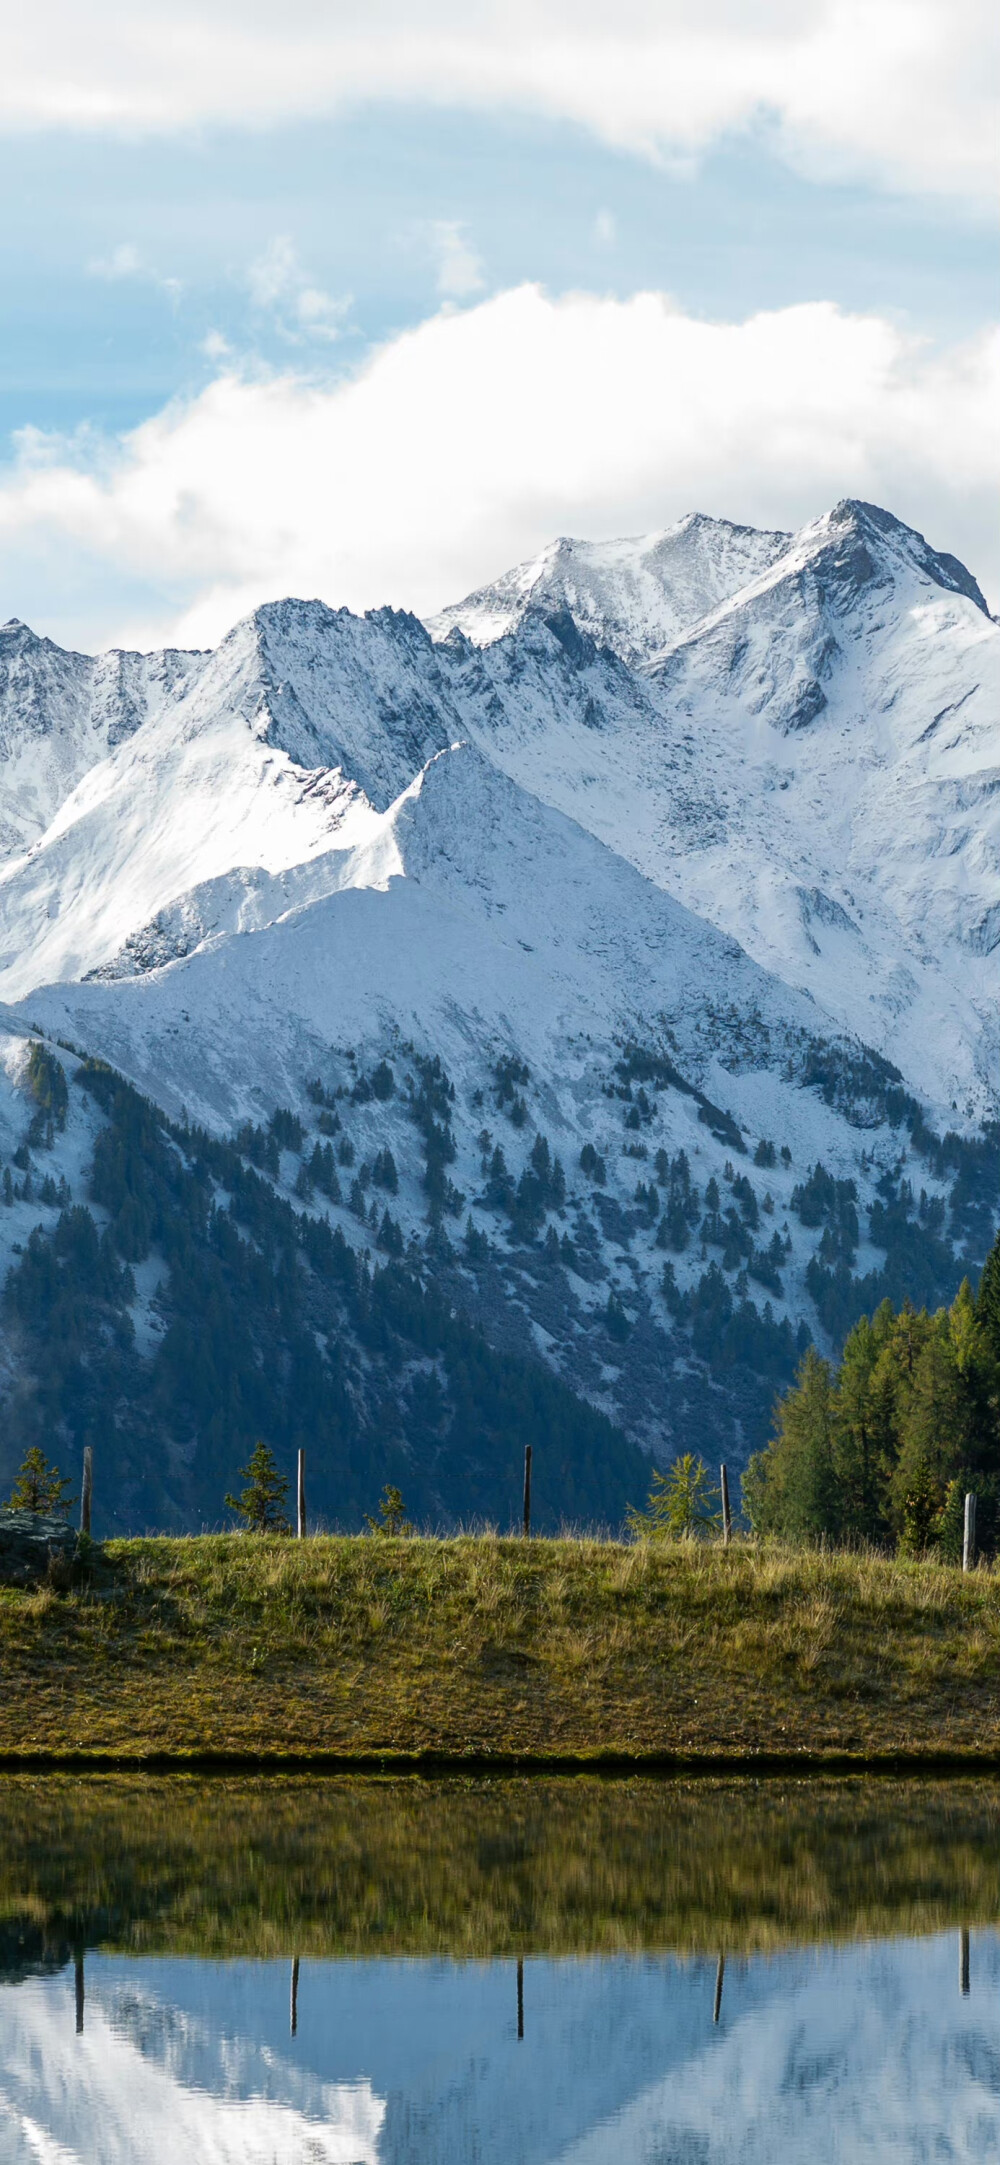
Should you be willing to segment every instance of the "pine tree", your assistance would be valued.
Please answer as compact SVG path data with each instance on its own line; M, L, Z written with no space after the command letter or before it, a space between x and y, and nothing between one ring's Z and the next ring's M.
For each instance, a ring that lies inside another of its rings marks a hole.
M945 1561L954 1564L961 1562L963 1549L966 1483L961 1477L956 1477L948 1484L943 1504L933 1524L932 1533L936 1549Z
M71 1507L70 1482L60 1475L58 1468L50 1464L39 1447L33 1446L26 1454L14 1483L9 1500L9 1509L66 1515Z
M258 1440L247 1466L238 1470L247 1483L238 1498L227 1493L224 1503L245 1521L248 1530L260 1533L288 1531L288 1521L282 1508L288 1488L288 1480L279 1473L272 1451L262 1440Z
M613 1287L609 1293L604 1315L605 1325L610 1336L618 1342L624 1342L629 1335L631 1326L629 1317L619 1294Z
M791 1539L811 1539L840 1532L839 1498L833 1460L835 1397L830 1365L810 1346L803 1357L795 1386L777 1406L775 1435L767 1450L752 1456L742 1485L743 1505L756 1532L777 1533Z
M976 1316L990 1352L995 1359L1000 1360L1000 1235L998 1235L986 1259L980 1281L976 1303Z
M646 1511L630 1509L627 1515L629 1530L639 1539L695 1537L717 1530L721 1523L717 1491L709 1487L707 1470L702 1460L689 1453L674 1461L668 1473L654 1472Z
M971 1296L966 1292L951 1313L943 1310L937 1315L916 1360L902 1413L899 1455L892 1482L895 1523L907 1549L921 1549L929 1545L933 1519L943 1509L949 1484L973 1466L979 1454L984 1408L980 1403L979 1379L970 1329Z
M996 1473L998 1458L997 1407L1000 1390L1000 1363L981 1318L967 1278L962 1284L949 1312L949 1332L953 1357L962 1388L963 1406L963 1446L967 1468L987 1477Z
M891 1420L892 1393L887 1395L878 1365L893 1320L890 1309L888 1317L880 1313L873 1322L863 1316L846 1339L838 1381L831 1456L839 1493L841 1531L850 1538L877 1541L888 1532L888 1485L895 1456L895 1437Z
M365 1514L365 1524L372 1534L399 1537L407 1537L413 1534L414 1528L406 1518L402 1495L398 1487L387 1484L383 1491L379 1506L379 1518L374 1518Z

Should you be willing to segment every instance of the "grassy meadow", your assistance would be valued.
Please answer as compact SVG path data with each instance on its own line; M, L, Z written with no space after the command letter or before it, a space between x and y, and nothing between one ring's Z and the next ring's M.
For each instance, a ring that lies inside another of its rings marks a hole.
M97 1556L90 1578L68 1592L0 1590L0 1755L10 1761L71 1756L116 1760L193 1759L520 1762L819 1760L1000 1758L1000 1573L985 1567L968 1576L939 1562L787 1549L738 1541L730 1548L687 1540L631 1544L582 1539L319 1537L300 1543L281 1537L225 1535L111 1542Z

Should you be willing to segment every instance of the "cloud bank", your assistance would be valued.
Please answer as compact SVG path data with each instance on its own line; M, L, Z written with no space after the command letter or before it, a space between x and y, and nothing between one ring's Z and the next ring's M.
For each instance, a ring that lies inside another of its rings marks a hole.
M0 609L78 643L211 643L258 601L294 592L359 609L388 602L427 613L566 532L598 538L662 526L694 509L770 526L795 526L848 494L880 501L966 560L995 597L1000 587L994 511L999 474L1000 334L945 353L930 353L886 321L817 302L722 325L686 317L656 292L621 301L581 294L557 299L526 285L457 312L451 307L380 348L355 376L331 382L289 373L263 378L227 367L197 398L173 404L112 446L27 435L16 466L0 479Z
M940 190L992 201L996 164L996 10L987 0L553 0L367 0L363 10L348 0L213 0L149 0L124 11L116 0L47 0L13 12L6 26L0 88L0 126L168 131L208 123L261 124L326 113L365 99L525 110L579 123L615 145L649 156L696 152L729 131L767 122L794 161L821 170L862 172L897 187Z

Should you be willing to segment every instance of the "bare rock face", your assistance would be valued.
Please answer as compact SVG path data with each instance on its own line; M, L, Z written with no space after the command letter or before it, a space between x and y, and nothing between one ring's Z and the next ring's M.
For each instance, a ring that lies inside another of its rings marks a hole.
M42 1584L68 1585L77 1548L77 1532L59 1516L7 1509L0 1511L0 1585L30 1587Z

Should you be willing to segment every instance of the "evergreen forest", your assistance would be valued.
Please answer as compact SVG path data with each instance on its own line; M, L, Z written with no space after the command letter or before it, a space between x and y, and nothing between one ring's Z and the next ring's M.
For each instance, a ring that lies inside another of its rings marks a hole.
M1000 1541L1000 1237L986 1260L977 1295L965 1279L951 1305L932 1313L905 1300L897 1310L887 1298L848 1332L839 1364L830 1364L812 1346L805 1352L795 1384L777 1404L774 1435L767 1448L752 1457L743 1483L743 1508L755 1530L791 1539L853 1546L868 1543L910 1554L936 1552L950 1562L961 1557L965 1493L971 1490L977 1497L977 1542L989 1554Z
M31 1449L57 1449L64 1463L77 1467L85 1444L95 1449L95 1534L147 1528L170 1531L228 1522L224 1500L261 1437L287 1473L305 1448L312 1521L356 1531L385 1487L398 1483L415 1518L427 1526L519 1521L524 1445L534 1444L533 1522L541 1532L569 1524L618 1524L648 1483L648 1465L637 1445L539 1362L494 1348L437 1286L383 1205L379 1263L353 1248L326 1216L295 1209L272 1184L280 1147L303 1147L301 1122L279 1109L266 1130L246 1128L228 1142L193 1127L177 1127L108 1066L85 1060L75 1076L106 1116L97 1136L87 1202L67 1201L52 1226L35 1228L3 1291L5 1333L18 1352L17 1380L6 1409L5 1458L12 1470ZM447 1081L429 1062L412 1113L423 1129L430 1200L449 1202ZM162 1327L153 1352L137 1350L132 1314L136 1272L153 1252L165 1268L157 1300ZM65 1078L60 1063L40 1047L34 1093L43 1124L62 1115ZM304 1187L329 1192L337 1178L331 1149L316 1144ZM387 1151L376 1176L389 1197L396 1177ZM375 1091L390 1087L376 1069Z

